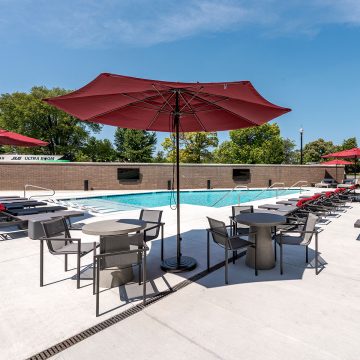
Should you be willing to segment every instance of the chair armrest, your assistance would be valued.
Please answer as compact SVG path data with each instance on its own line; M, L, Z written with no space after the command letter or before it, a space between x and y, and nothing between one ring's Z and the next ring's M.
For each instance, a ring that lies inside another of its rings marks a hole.
M146 245L139 249L130 250L126 250L115 252L98 254L94 256L96 258L94 259L101 258L108 256L113 256L127 254L143 252L145 252L149 250L149 249Z
M241 235L232 235L234 236L229 236L228 239L235 239L240 237L241 239ZM251 235L252 235L256 238L257 237L257 233L255 232L250 232L246 234L246 236Z
M42 237L36 240L41 240L58 241L74 241L81 242L81 238L52 238Z
M285 233L297 233L302 234L311 233L309 234L319 233L319 231L315 229L316 230L311 231L299 230L281 230L283 229L279 230L280 235L281 235Z

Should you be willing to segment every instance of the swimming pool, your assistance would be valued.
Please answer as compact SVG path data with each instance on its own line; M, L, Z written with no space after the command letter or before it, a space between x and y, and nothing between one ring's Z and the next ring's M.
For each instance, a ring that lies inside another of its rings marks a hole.
M180 194L181 203L186 204L213 207L220 207L249 202L255 200L270 198L280 195L286 195L298 193L301 189L280 189L278 190L272 189L270 190L237 190L231 191L227 190L181 191ZM94 207L99 206L105 210L114 211L128 210L131 208L147 208L167 206L175 202L176 193L169 191L157 191L155 192L149 192L132 194L100 196L83 198L73 198L68 200L73 203L85 206L90 206Z

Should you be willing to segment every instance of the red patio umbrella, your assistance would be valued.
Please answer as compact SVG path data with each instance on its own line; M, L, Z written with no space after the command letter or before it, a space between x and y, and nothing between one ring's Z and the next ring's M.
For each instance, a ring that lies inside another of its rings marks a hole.
M347 161L343 160L336 159L334 160L326 161L321 163L321 165L336 165L336 180L337 178L337 166L340 165L352 165L352 162Z
M322 156L324 158L350 158L354 159L355 171L355 180L356 178L356 174L357 160L360 156L360 148L353 148L351 149L342 151L329 154Z
M321 163L321 165L352 165L352 162L347 161L343 160L336 159L334 160L326 161Z
M11 132L6 130L0 129L0 145L22 146L27 147L44 146L48 145L48 143L41 140L40 140L22 135L14 132Z
M229 130L261 125L292 110L272 104L264 99L256 90L249 81L226 82L216 83L187 83L160 81L136 78L106 73L103 73L81 89L65 95L44 100L81 120L127 128L157 131L174 132L176 141L177 222L177 255L162 262L162 268L167 271L175 272L194 269L196 265L195 259L181 254L180 211L179 141L179 132L192 132Z

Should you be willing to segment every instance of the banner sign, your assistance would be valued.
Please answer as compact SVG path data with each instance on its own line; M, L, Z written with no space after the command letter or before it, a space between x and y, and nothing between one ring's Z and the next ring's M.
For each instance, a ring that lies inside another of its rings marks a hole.
M34 162L40 161L38 162L47 161L55 161L60 159L64 156L62 155L28 155L8 154L0 154L0 162Z

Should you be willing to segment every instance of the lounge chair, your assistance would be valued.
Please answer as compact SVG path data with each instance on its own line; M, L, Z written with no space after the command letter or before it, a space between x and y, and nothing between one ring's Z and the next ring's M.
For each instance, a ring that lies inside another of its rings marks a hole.
M43 221L42 225L45 236L40 238L40 287L44 286L44 242L46 242L50 254L55 255L61 255L65 256L65 272L68 271L68 255L74 254L77 255L77 288L80 288L80 266L81 258L94 250L94 264L95 262L96 248L100 244L95 242L91 243L82 243L80 238L72 238L69 231L65 218L57 218L51 220ZM93 269L93 278L95 278L95 266ZM94 285L94 292L95 290L95 283Z
M357 185L357 180L355 179L344 179L343 182L338 184L337 187L340 188L349 188L353 186L353 185Z
M332 187L336 187L337 183L335 179L329 178L324 178L320 183L317 183L316 182L315 187L327 187L325 188Z
M254 248L255 252L255 275L258 275L257 265L256 261L257 257L256 253L257 249L256 233L249 232L248 235L252 235L254 242L250 241L244 237L233 233L233 225L226 226L224 222L207 217L210 226L207 230L207 270L210 271L210 235L211 233L214 242L218 245L224 248L225 256L225 284L228 284L228 251L233 251L233 263L235 262L236 252L237 250L246 249L250 246ZM231 230L229 235L228 230Z
M318 274L318 232L315 227L318 219L316 215L310 213L307 217L305 224L294 230L280 230L279 234L275 235L275 244L274 242L275 257L276 259L276 244L278 244L280 248L280 273L283 274L283 245L297 245L306 247L306 263L308 263L308 247L314 235L315 235L315 273Z
M25 210L24 208L18 209L13 209L5 211L7 212L7 213L15 216L24 215L41 214L39 213L54 212L60 210L66 210L67 208L63 206L43 206L39 207L27 208Z

